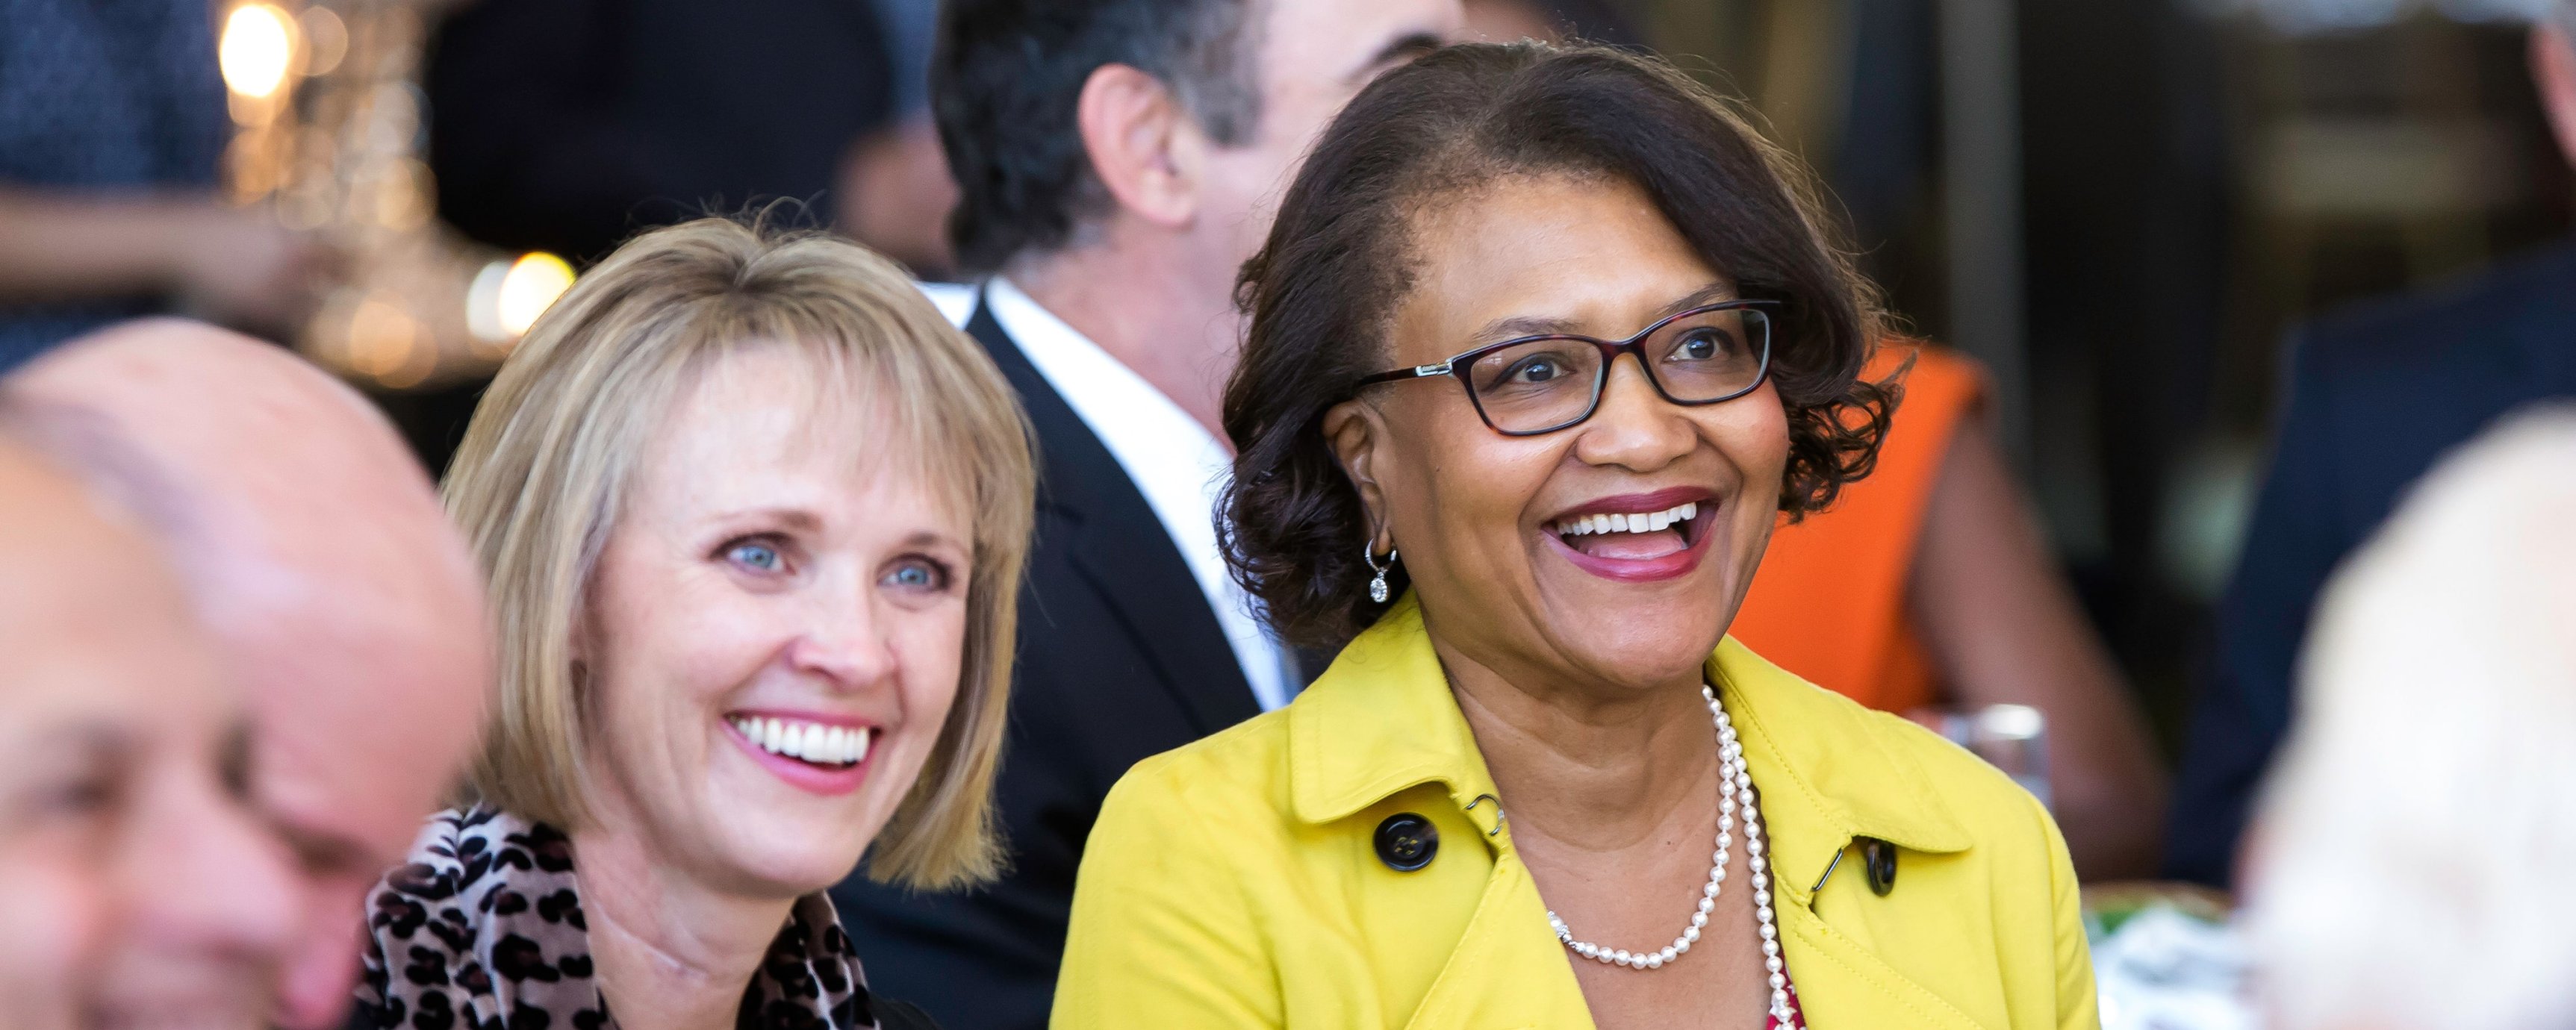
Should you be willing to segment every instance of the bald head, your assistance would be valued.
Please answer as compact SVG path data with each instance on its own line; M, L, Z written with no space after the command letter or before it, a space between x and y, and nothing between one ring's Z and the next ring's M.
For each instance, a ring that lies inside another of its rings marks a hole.
M197 611L246 694L253 717L256 803L305 864L317 924L285 987L289 1025L335 1024L354 972L363 893L380 870L399 860L423 817L436 806L473 737L490 672L479 577L461 539L450 527L424 474L388 424L357 393L279 348L197 323L164 319L131 323L67 345L12 376L9 386L55 454L124 498L161 533Z
M220 658L196 624L157 547L65 476L0 438L0 581L0 754L0 794L10 815L0 831L0 995L0 1026L260 1027L269 1015L276 970L298 938L305 892L292 881L284 848L245 811L237 786L241 708L222 680Z

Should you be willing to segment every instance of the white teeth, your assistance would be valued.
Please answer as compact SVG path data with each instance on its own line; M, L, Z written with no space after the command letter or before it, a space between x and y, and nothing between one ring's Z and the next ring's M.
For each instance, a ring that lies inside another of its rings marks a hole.
M1597 514L1570 518L1551 528L1563 537L1617 532L1658 532L1694 518L1698 515L1697 502L1689 502L1661 512Z
M825 765L849 765L864 759L873 735L871 730L765 717L728 717L728 722L748 740L766 751Z

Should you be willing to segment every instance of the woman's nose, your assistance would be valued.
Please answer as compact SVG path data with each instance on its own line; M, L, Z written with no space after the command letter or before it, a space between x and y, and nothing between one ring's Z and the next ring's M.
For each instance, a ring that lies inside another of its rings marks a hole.
M1690 452L1697 437L1681 408L1663 398L1635 360L1624 355L1610 366L1596 412L1579 430L1576 455L1588 464L1621 466L1637 472L1653 471Z
M790 645L787 657L792 669L830 679L838 689L855 690L881 680L892 674L895 664L893 652L884 636L884 624L873 606L872 591L863 583L857 590L835 591L808 610L802 630Z

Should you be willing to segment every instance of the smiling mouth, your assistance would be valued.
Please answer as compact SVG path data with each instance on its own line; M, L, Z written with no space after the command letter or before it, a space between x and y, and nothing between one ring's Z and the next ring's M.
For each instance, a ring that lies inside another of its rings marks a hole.
M1661 558L1688 549L1694 540L1702 502L1686 502L1663 510L1646 513L1600 513L1570 517L1549 525L1546 529L1573 550L1597 558L1634 561Z
M873 727L843 727L801 720L732 715L726 721L748 741L766 752L826 770L846 770L864 761L879 730Z

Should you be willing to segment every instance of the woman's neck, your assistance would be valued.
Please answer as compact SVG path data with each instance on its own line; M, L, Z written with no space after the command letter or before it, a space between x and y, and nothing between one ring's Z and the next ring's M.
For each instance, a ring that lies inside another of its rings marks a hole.
M794 901L742 895L712 888L651 846L635 820L617 820L618 829L592 829L572 834L581 902L598 979L610 1010L622 1030L730 1030L737 1020L740 1002L769 948L785 924Z
M1581 842L1587 850L1615 851L1663 835L1681 807L1714 798L1718 764L1715 735L1695 678L1652 687L1605 689L1529 668L1488 665L1434 641L1458 702L1519 837L1535 832L1558 841Z

